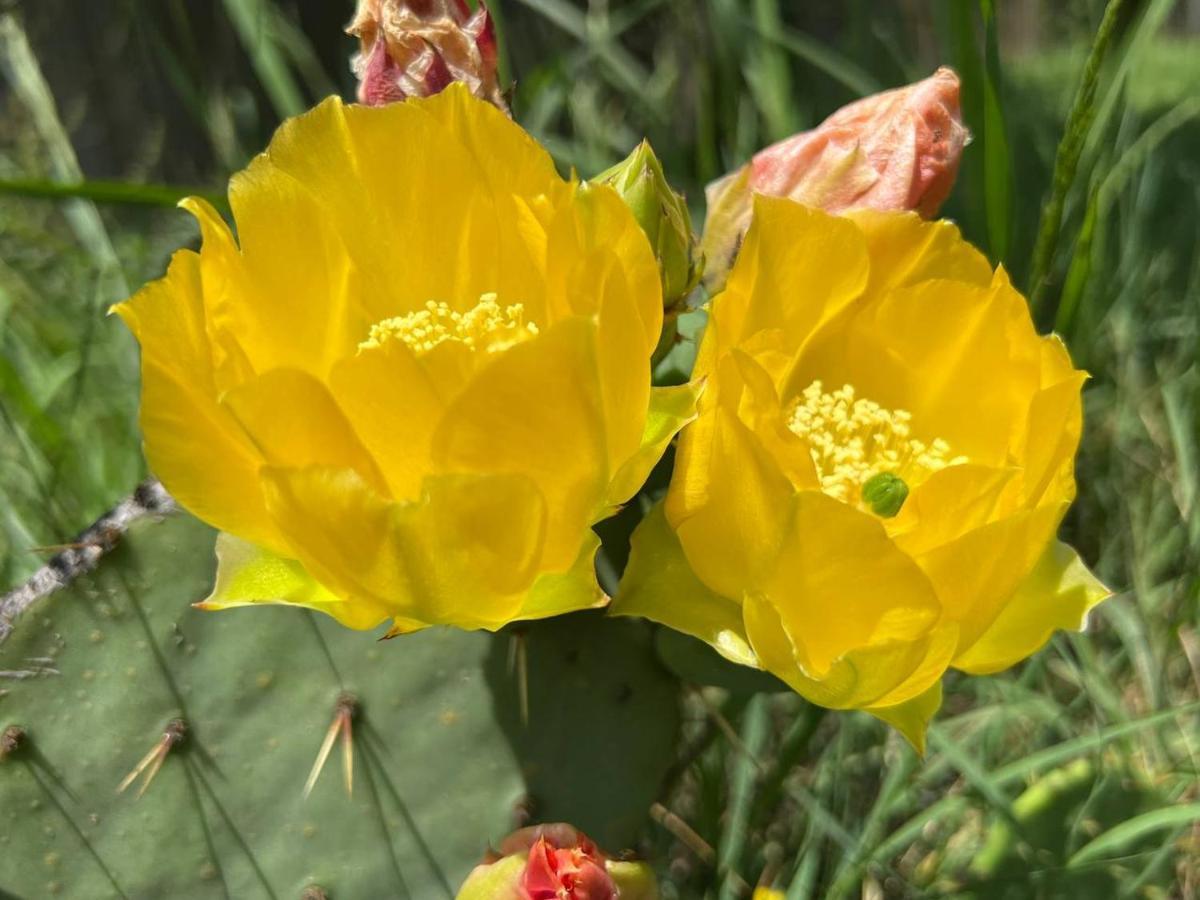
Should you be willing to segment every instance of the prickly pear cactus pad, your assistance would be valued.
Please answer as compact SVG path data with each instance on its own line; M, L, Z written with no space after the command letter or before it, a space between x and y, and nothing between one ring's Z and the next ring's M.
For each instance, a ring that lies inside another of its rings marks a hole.
M529 791L530 813L536 822L568 821L613 851L632 848L650 806L660 793L662 777L675 758L679 725L677 695L680 684L654 656L651 627L645 622L607 617L591 610L527 625L514 636L515 648L496 641L487 664L490 680L496 685L497 719L516 748ZM522 700L509 670L527 668L527 716L522 715Z
M487 845L512 829L529 793L502 693L517 692L514 677L493 662L510 637L436 629L382 643L300 609L264 608L216 615L190 608L211 586L214 534L191 517L138 524L95 574L45 600L20 620L0 654L0 729L10 728L0 772L0 889L20 897L295 897L317 884L331 897L450 897ZM529 729L577 734L580 741L615 726L606 716L628 712L619 702L596 701L599 719L562 718L569 711L545 703L534 689ZM603 813L631 833L640 817L627 803L649 804L638 791L615 791ZM329 734L333 745L308 797L302 795L315 759ZM525 649L530 677L542 678L541 640L533 638ZM667 762L642 752L643 778L655 784ZM645 735L669 750L674 740L669 724L658 724ZM672 682L660 675L652 702L660 705ZM346 746L352 758L352 796L346 795ZM650 666L648 646L642 660L622 658L622 667ZM547 796L542 802L553 809L576 801ZM603 662L605 637L598 633L595 652ZM119 793L118 788L141 765L141 772Z

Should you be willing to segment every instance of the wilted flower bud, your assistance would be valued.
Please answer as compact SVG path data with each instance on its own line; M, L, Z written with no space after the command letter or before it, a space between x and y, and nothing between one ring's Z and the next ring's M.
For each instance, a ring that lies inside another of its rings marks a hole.
M657 900L658 894L654 877L648 866L641 864L615 861L607 858L586 835L569 825L559 823L528 828L515 832L503 841L497 858L475 868L458 893L457 900Z
M914 84L867 97L838 110L815 129L792 136L757 153L749 164L709 185L706 191L708 210L703 243L708 264L706 283L712 291L721 287L751 220L753 193L783 197L836 214L854 209L915 210L927 218L933 217L953 186L962 150L970 137L961 120L958 76L944 66L928 78Z
M428 96L439 92L453 82L462 82L476 95L507 111L497 80L497 47L492 21L483 3L473 14L464 0L359 0L357 13L346 31L360 39L360 51L351 63L359 81L358 99L366 105L381 105L414 96Z
M697 283L702 267L692 230L690 216L684 198L672 189L666 179L661 165L647 141L643 141L626 159L597 176L593 181L614 187L630 208L654 250L660 269L664 305L670 308L684 298Z

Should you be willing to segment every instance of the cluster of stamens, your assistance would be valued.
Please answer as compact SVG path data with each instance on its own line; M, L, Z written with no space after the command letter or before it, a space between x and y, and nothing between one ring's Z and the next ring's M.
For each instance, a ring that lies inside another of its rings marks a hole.
M862 500L863 486L874 476L884 473L894 474L912 486L945 467L966 462L966 456L952 456L950 445L940 438L927 444L911 436L911 413L904 410L889 410L870 400L856 397L854 386L848 385L832 392L825 392L821 380L808 385L794 403L787 417L788 428L807 442L823 491L839 500L857 504Z
M524 306L519 303L501 307L495 293L485 293L472 309L459 313L444 302L428 301L424 308L382 321L372 326L367 340L359 344L360 350L380 347L390 340L401 340L417 354L427 353L446 341L458 342L473 350L482 349L493 352L504 349L539 333L536 324L524 320Z

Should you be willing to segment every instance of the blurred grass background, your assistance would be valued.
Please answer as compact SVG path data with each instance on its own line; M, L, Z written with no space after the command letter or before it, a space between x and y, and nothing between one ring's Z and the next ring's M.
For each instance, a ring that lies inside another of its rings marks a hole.
M675 781L662 802L696 832L691 848L665 828L648 827L647 848L663 866L665 897L739 897L740 881L776 884L789 897L1200 897L1200 647L1197 566L1200 556L1200 369L1200 3L1130 0L1110 4L1111 42L1096 63L1093 96L1073 106L1106 5L1095 0L843 2L826 0L494 0L506 80L515 82L514 112L566 169L598 173L647 135L700 221L704 185L768 143L816 123L843 103L953 64L963 78L964 115L975 136L946 212L1032 295L1040 325L1058 330L1093 378L1086 390L1086 432L1079 459L1080 494L1063 534L1119 593L1095 614L1089 634L1060 636L1028 663L996 677L952 679L924 761L865 715L823 716L792 698L696 692ZM277 122L331 92L351 96L349 0L0 0L0 587L17 583L45 559L39 550L77 533L131 489L144 472L136 423L136 344L104 308L162 270L172 248L197 239L188 217L169 208L175 196L197 189L219 194L227 177L264 146ZM695 854L705 844L715 851L715 870Z

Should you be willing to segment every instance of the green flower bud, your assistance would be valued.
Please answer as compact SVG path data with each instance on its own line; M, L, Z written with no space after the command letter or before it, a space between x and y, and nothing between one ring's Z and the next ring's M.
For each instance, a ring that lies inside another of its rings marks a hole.
M898 514L908 496L909 490L907 484L896 474L889 472L880 472L869 479L862 485L862 499L878 515L884 518L891 518Z
M658 261L663 290L664 306L669 309L681 303L699 280L703 267L692 230L690 215L683 197L671 189L666 179L661 165L647 141L643 141L625 160L595 177L592 181L612 186L621 195L649 240Z

